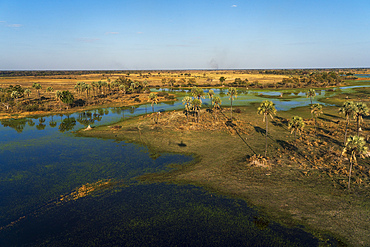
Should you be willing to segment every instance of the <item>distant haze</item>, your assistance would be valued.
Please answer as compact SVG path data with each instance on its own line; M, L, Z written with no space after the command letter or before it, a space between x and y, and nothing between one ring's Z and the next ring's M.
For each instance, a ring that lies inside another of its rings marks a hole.
M311 1L273 0L200 0L180 1L126 0L118 1L108 0L102 1L88 0L79 1L1 0L0 5L0 70L91 70L166 69L252 69L275 68L299 68L370 67L370 0L315 0Z

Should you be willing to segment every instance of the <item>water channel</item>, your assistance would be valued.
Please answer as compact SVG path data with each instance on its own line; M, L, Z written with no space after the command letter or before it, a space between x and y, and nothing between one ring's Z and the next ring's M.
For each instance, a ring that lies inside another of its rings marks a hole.
M75 137L72 132L90 125L96 126L109 124L152 111L149 103L139 106L101 109L71 114L13 120L1 120L0 129L0 246L63 246L71 244L78 246L103 245L146 246L241 246L316 246L320 241L299 227L289 228L270 221L262 217L244 201L213 194L201 188L189 185L143 184L136 181L136 177L143 174L169 170L171 164L186 164L194 159L190 156L165 153L153 154L145 147L136 144L109 140ZM246 90L240 92L234 106L244 105L268 99L274 101L278 110L285 110L310 104L304 93L297 90L271 91ZM61 203L61 194L66 197L78 187L91 183L112 181L112 183L95 193ZM180 99L189 92L178 90L178 101L155 105L155 110L177 110L183 107ZM348 87L327 91L319 91L315 102L352 88ZM221 97L224 105L230 104L225 90L214 89L215 93ZM282 93L291 95L291 100L277 98ZM210 104L209 99L204 99L205 104Z

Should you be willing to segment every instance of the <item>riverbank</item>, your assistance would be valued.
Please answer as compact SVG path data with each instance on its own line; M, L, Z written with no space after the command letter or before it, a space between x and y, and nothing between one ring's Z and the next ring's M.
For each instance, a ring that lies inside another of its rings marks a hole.
M325 114L320 121L319 135L314 135L314 125L310 118L309 109L301 108L279 113L269 125L268 152L269 159L264 163L253 155L264 153L265 139L264 134L265 124L257 113L256 105L242 108L240 113L234 113L235 120L231 126L225 126L228 109L224 109L225 116L219 114L217 118L207 112L201 112L201 119L199 124L191 121L187 122L186 117L178 112L163 113L155 124L155 116L149 115L131 119L109 126L98 127L88 131L79 131L78 136L105 138L130 141L143 144L153 152L167 152L191 154L197 157L198 162L183 166L179 165L178 169L170 172L140 176L142 182L160 182L192 184L205 187L210 190L222 194L243 199L255 206L260 212L273 219L290 226L305 226L325 243L326 233L333 235L342 242L357 246L369 243L370 216L369 183L354 183L351 191L346 190L346 173L333 174L339 168L334 166L335 158L340 152L344 134L337 130L343 129L346 120L338 116L336 107L324 107ZM287 129L287 119L297 114L305 118L307 126L304 134L296 142ZM344 161L341 168L346 169L348 164ZM323 160L323 154L333 154ZM332 131L335 126L337 131Z
M95 104L74 107L72 108L60 110L41 111L23 112L0 112L0 120L5 119L17 119L29 117L37 117L53 115L63 114L65 115L80 112L98 109L102 108L117 107L127 107L145 104L151 102L148 102L148 93L143 93L139 94L131 95L126 95L121 97L99 105ZM176 94L167 94L164 96L158 96L158 103L165 102L176 101ZM58 108L58 105L53 108ZM170 95L171 99L168 99Z

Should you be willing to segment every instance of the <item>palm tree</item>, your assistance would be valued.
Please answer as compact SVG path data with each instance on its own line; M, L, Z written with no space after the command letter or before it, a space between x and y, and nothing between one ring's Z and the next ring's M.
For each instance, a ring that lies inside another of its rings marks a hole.
M347 136L348 127L350 119L350 117L354 115L355 113L356 108L355 104L351 101L349 102L345 102L343 103L343 107L339 109L339 113L344 115L346 118L346 124L344 140L344 145L346 144Z
M369 115L369 110L366 104L367 103L360 102L355 104L355 111L354 118L356 119L357 125L357 134L359 137L360 125L360 124L363 120L362 116L366 116Z
M199 99L196 98L192 100L191 105L191 106L196 113L197 115L197 123L199 123L199 112L202 105L202 103L200 99Z
M213 106L214 104L214 108L217 112L218 111L221 109L221 105L222 101L221 101L220 97L217 96L213 97L212 102ZM217 113L216 115L216 120L217 118Z
M273 115L275 115L277 111L274 106L274 103L270 101L266 100L267 101L263 101L260 106L257 110L257 112L259 115L263 115L263 121L266 122L266 133L265 152L265 157L267 157L267 144L268 126L268 118L266 117L270 116L273 120Z
M196 98L201 101L202 103L201 98L204 98L204 94L205 95L203 90L202 88L198 88L194 86L191 90L191 93L194 98Z
M300 135L303 130L305 126L305 124L302 118L303 117L295 116L289 121L288 125L288 129L291 129L291 133L295 132L294 133L294 137L296 140L296 133L298 132Z
M12 97L16 102L17 106L18 104L18 98L20 97L20 93L17 91L12 91L11 95L11 99Z
M55 96L56 100L60 101L59 102L60 110L61 108L61 99L62 95L61 91L57 90L55 93Z
M312 104L312 100L316 95L316 93L314 89L309 89L306 93L307 97L309 97L311 102L311 106Z
M189 96L185 96L182 101L185 106L185 113L187 117L187 122L188 120L188 116L191 110L191 106L192 98Z
M213 98L215 93L214 92L212 89L210 89L207 94L209 98L211 101L212 104L212 100Z
M29 89L25 89L24 93L28 95L27 96L28 98L31 93L31 90Z
M321 105L318 103L311 106L311 114L312 114L316 117L314 118L315 122L315 132L316 134L317 122L317 117L323 113L322 109L322 105Z
M356 136L352 136L347 139L347 140L346 144L343 150L342 154L347 154L345 155L349 156L350 164L349 178L348 185L348 189L350 189L351 174L352 170L353 162L357 163L356 155L357 156L359 156L363 158L366 153L368 148L365 145L366 143L363 137Z
M154 93L150 93L148 97L148 101L151 101L152 111L154 114L154 104L157 104L158 100L157 95Z
M42 87L39 83L35 83L31 86L34 88L35 88L38 94L39 99L40 98L40 94L39 90L43 88Z
M229 97L231 101L231 122L232 120L232 104L234 96L236 99L237 95L237 91L234 87L230 87L227 94Z
M311 106L312 105L312 101L313 99L316 95L316 93L314 89L309 89L306 93L307 97L309 97L311 102ZM312 111L311 113L311 117L313 118Z

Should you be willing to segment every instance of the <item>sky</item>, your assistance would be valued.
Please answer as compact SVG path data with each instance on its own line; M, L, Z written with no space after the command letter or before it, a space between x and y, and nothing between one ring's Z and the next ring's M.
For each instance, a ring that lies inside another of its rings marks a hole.
M0 70L125 70L190 69L269 69L292 68L341 68L370 67L370 0L199 0L176 1L158 0L45 0L0 0Z

